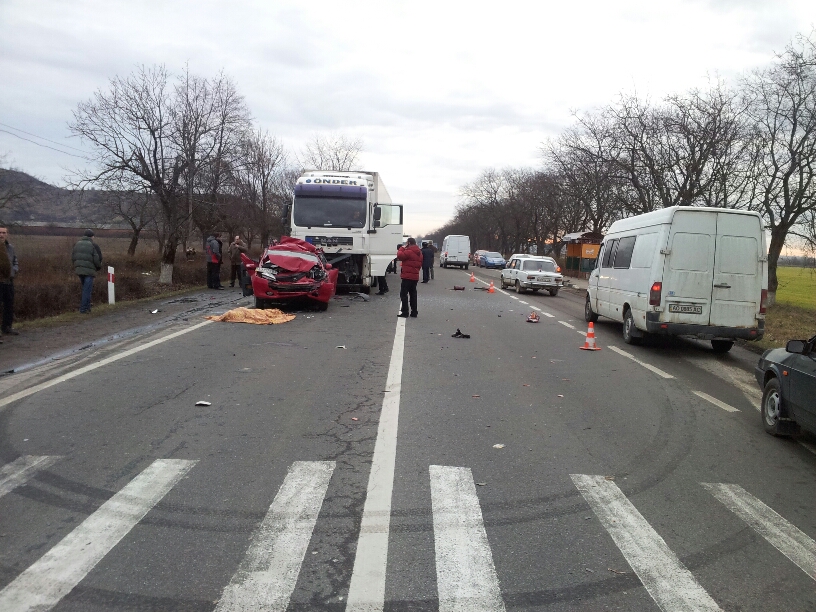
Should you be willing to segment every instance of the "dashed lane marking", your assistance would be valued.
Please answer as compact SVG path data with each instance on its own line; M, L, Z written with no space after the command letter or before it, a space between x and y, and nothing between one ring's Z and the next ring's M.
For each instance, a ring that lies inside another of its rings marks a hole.
M748 493L738 485L732 484L700 483L715 497L810 577L816 581L816 542L761 501Z
M564 321L558 321L558 323L563 325L571 329L575 329L575 327L569 323Z
M812 444L805 442L801 440L798 440L798 443L813 454L816 454L816 447Z
M656 367L639 360L629 353L622 350L615 346L611 345L610 344L609 349L632 360L645 368L666 379L671 379L675 377L662 370Z
M487 536L472 474L469 468L429 465L439 606L440 612L503 612L505 608Z
M720 408L729 412L739 412L739 410L705 393L698 391L693 391L694 394Z
M581 493L660 609L664 612L719 611L719 607L645 519L617 486L603 476L572 474L571 478Z
M389 532L390 528L391 503L394 478L405 337L405 319L398 318L377 434L353 569L347 599L346 612L369 612L383 609L384 604Z
M4 612L44 612L51 609L83 579L112 548L127 535L130 531L181 479L197 462L189 460L161 459L155 461L46 553L0 592L0 609Z
M34 456L29 455L21 457L10 463L0 467L0 498L17 487L25 483L39 471L48 468L61 458L60 456Z
M547 312L542 311L542 313L543 315L548 317L549 318L555 318L555 315L551 314Z
M333 461L319 462L296 462L292 464L262 523L254 536L243 561L229 584L224 590L216 608L215 612L237 612L246 610L261 609L271 612L285 612L289 604L335 465Z
M521 300L518 301L522 304L529 305L529 303L525 301Z

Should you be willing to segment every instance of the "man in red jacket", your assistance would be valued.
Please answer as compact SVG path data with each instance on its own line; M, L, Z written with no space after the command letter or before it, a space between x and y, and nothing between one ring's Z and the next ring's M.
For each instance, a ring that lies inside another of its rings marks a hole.
M419 280L419 275L423 260L423 256L414 238L408 238L407 242L407 246L399 247L397 257L402 263L401 270L401 285L400 296L402 305L398 317L408 317L409 295L410 297L410 316L415 318L418 316L417 305L417 284Z

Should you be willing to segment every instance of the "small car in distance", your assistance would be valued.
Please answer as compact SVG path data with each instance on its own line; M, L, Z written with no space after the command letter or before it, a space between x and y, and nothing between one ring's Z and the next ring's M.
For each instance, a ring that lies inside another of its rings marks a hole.
M338 270L328 264L322 250L307 242L296 238L283 237L280 242L267 248L258 262L243 254L241 256L247 279L251 282L251 289L255 299L255 308L264 309L273 302L289 301L299 298L305 298L314 302L318 310L326 310L331 299L336 293Z
M528 256L520 257L514 256L510 261L510 265L502 270L500 280L500 287L514 286L517 293L523 293L529 290L536 292L541 289L547 289L551 296L556 296L560 287L564 286L566 282L556 261L552 257L536 256Z
M478 256L477 263L478 267L503 269L507 262L499 252L481 251Z
M471 264L479 266L481 256L488 252L485 250L477 250L473 253L472 260Z
M790 340L784 349L780 348L764 351L755 368L755 376L763 392L761 411L761 416L765 430L774 435L790 435L798 433L800 426L816 434L816 334L808 340Z

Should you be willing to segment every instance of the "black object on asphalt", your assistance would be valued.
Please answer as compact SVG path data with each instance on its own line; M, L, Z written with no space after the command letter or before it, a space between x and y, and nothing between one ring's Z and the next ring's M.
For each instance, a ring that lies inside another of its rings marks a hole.
M470 338L470 334L464 334L459 330L461 329L457 328L456 333L452 334L452 337L457 338Z

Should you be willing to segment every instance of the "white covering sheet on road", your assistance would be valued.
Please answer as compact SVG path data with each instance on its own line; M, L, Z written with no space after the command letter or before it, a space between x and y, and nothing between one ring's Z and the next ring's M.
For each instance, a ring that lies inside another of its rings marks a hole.
M0 498L15 488L23 484L40 471L49 467L62 458L59 456L35 456L27 455L21 457L10 463L0 467Z
M663 612L701 612L720 611L719 607L670 549L666 543L637 510L615 483L602 476L572 474L571 478L579 490L649 593Z
M0 592L0 609L4 612L43 612L52 608L84 578L96 565L173 487L197 462L189 460L159 459L154 462L123 488Z
M245 557L230 583L224 590L215 612L236 612L248 610L263 610L267 612L284 612L287 608L299 574L335 465L333 461L318 462L294 462L290 468L264 519L253 538Z
M470 468L432 465L429 467L433 517L439 608L439 612L503 612L505 609L472 475Z

